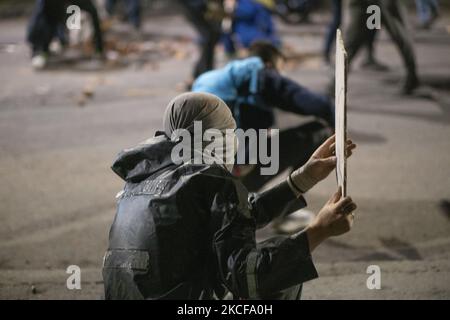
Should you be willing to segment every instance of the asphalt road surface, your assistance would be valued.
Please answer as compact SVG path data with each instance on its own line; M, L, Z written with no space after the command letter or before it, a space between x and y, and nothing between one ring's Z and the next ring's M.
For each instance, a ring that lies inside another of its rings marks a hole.
M148 50L144 58L137 53L130 53L121 61L103 66L98 63L76 58L55 61L49 70L36 72L31 69L28 48L24 42L25 20L0 20L0 299L101 299L102 293L101 262L107 243L108 231L115 212L115 195L124 184L109 168L117 152L147 138L160 128L163 110L168 101L179 93L190 72L196 51L191 41L196 34L180 16L150 18L145 23L141 50ZM350 135L359 146L349 163L349 193L359 205L352 233L327 241L313 254L321 278L304 284L303 299L450 299L450 214L444 203L450 199L450 39L448 17L442 17L433 30L414 32L420 76L431 86L424 96L403 97L398 94L403 68L395 48L383 31L377 46L378 59L391 66L388 73L361 70L356 62L349 80L349 107L348 124ZM331 72L323 65L319 54L325 29L324 18L319 16L315 25L280 26L283 40L300 58L288 64L286 73L304 85L316 90L323 90ZM306 194L310 209L316 213L337 187L334 175ZM68 290L66 269L70 264L81 267L82 290ZM369 290L367 267L377 265L381 273L381 289ZM305 120L300 117L279 112L277 125L283 129ZM218 48L219 64L223 63L223 55ZM115 31L127 34L125 28Z

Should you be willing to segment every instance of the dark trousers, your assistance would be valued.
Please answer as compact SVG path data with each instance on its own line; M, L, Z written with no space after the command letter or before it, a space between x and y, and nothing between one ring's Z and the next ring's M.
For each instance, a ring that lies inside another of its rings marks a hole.
M27 40L31 45L33 55L42 52L47 53L49 50L49 46L54 37L58 37L64 44L66 41L64 30L64 18L66 17L64 1L52 0L37 0L28 25L27 32Z
M71 4L77 5L79 6L81 10L85 11L86 13L90 15L92 22L92 26L94 30L94 37L93 41L97 52L103 52L103 38L100 23L100 21L97 10L95 6L92 2L91 0L70 0Z
M87 12L91 17L94 30L94 43L96 50L100 52L103 51L103 42L99 19L97 11L91 0L73 0L68 2L61 0L37 0L27 29L27 41L31 44L33 55L41 52L48 53L51 41L56 37L64 44L66 44L65 25L67 17L66 9L68 4L73 4L79 6L81 10Z
M432 18L432 17L437 15L439 10L439 5L437 0L416 0L417 13L420 21L422 23L429 23Z
M363 0L350 0L349 5L349 10L350 20L345 39L349 65L361 48L373 36L373 30L369 30L366 26L368 15L366 12L367 7L373 4L379 5L381 9L381 23L385 27L396 46L403 60L407 73L407 77L411 79L417 79L414 49L412 40L405 26L405 18L402 12L401 3L397 0L379 0L375 1Z
M201 53L199 58L194 68L193 75L194 79L203 73L214 68L214 53L215 47L221 36L220 22L209 20L205 17L206 5L195 5L190 3L195 3L199 1L178 1L183 8L187 18L194 27L200 36L199 44Z
M331 23L329 24L326 36L325 43L324 55L326 60L329 61L330 59L330 54L336 35L336 31L340 26L342 22L342 0L332 0L332 7L333 17Z
M127 19L131 22L135 29L139 29L141 26L141 5L140 0L125 0L127 15ZM113 14L114 12L115 7L117 3L117 0L107 0L106 3L106 9L109 14Z
M326 61L330 61L330 57L332 48L335 40L336 34L337 29L341 26L342 20L342 0L332 0L332 7L333 17L331 22L328 27L325 40L324 57ZM375 29L369 31L367 36L368 36L366 43L367 43L367 62L375 62L374 43L376 39L377 30Z
M374 29L369 32L368 31L367 48L367 61L370 62L374 62L375 60L375 49L374 45L376 40L377 33L377 29Z

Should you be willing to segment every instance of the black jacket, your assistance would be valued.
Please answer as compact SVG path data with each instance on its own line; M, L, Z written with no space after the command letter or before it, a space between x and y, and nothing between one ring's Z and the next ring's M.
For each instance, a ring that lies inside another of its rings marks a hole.
M300 284L317 276L309 251L308 242L304 233L291 237L277 237L256 245L255 230L265 225L278 215L285 214L287 208L294 210L305 206L304 201L295 199L287 184L283 183L262 194L249 194L241 182L218 165L199 165L189 164L175 165L171 160L170 154L174 144L161 134L144 145L120 153L112 168L126 183L123 191L118 200L117 211L109 236L109 247L104 259L103 273L106 299L203 299L222 298L229 290L235 298L259 298L272 297L273 293Z
M275 122L275 117L274 113L275 109L280 109L284 111L294 113L299 115L312 116L322 119L329 125L334 128L335 107L331 100L325 96L312 91L272 69L264 68L258 74L258 93L255 98L256 105L252 105L244 103L239 105L239 115L236 111L236 101L225 101L231 106L235 106L232 109L234 117L237 119L239 127L245 129L253 128L256 129L265 129L273 126ZM250 95L248 91L249 83L245 83L236 90L240 96L246 97Z

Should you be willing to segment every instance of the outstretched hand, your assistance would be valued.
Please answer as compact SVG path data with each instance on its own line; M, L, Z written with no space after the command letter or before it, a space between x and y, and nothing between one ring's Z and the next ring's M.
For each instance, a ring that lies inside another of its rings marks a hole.
M305 193L316 184L326 178L336 166L335 143L335 135L333 135L324 142L312 155L308 162L300 168L291 173L290 177L290 181L299 192ZM356 146L350 139L346 141L345 152L347 158L351 156Z
M335 168L337 159L335 153L335 135L333 135L324 142L313 154L307 163L307 168L305 168L311 176L315 177L319 181L325 179ZM353 150L356 148L356 144L353 143L349 138L346 142L345 150L346 158L348 158L353 154Z

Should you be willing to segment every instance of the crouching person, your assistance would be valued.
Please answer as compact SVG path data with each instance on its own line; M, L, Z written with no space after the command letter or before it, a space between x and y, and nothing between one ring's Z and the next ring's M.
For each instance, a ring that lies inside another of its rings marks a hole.
M265 242L256 244L255 230L266 225L294 203L299 207L305 206L302 194L326 177L335 167L333 138L328 139L313 155L305 165L292 173L284 182L261 194L250 194L238 179L230 174L233 164L225 160L234 159L236 143L233 131L236 126L230 110L222 100L210 94L188 93L179 96L170 102L164 116L164 131L134 148L121 152L111 168L126 182L122 192L118 194L117 212L109 234L109 247L104 257L103 274L106 299L222 299L228 292L236 299L298 297L302 283L318 277L310 253L328 237L342 234L350 230L356 206L349 197L342 198L339 192L333 195L310 226L296 236L272 238ZM201 121L203 133L212 128L223 135L215 138L224 149L215 148L213 153L194 129L194 121ZM183 156L183 162L174 161L182 132L191 134L192 154ZM347 150L349 156L355 145L348 141ZM280 294L291 290L289 296Z

